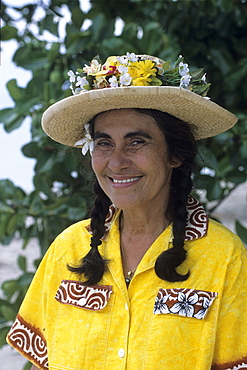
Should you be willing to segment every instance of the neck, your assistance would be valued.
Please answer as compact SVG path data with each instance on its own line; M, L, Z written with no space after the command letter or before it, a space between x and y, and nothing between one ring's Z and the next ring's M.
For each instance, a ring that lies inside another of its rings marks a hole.
M120 230L121 234L125 234L131 236L145 235L150 234L154 236L158 236L168 225L169 223L165 215L165 211L167 206L167 204L163 205L158 206L160 207L155 207L152 211L144 209L139 209L123 210L121 215Z
M135 211L122 211L120 218L121 249L122 253L122 260L125 277L127 277L129 272L135 270L146 252L158 237L166 228L169 224L169 222L166 218L164 209L158 211L157 208L154 213L138 212L135 208Z

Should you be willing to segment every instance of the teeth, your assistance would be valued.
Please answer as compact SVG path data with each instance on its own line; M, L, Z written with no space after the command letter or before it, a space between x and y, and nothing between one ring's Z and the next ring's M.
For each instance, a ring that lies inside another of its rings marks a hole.
M123 183L129 183L137 180L141 177L135 177L133 178L121 180L119 180L113 179L114 184L115 183L120 183L118 184Z

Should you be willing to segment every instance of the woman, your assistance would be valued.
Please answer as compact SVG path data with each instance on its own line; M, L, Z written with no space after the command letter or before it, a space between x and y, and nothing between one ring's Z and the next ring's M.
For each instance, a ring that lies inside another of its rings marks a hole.
M8 342L34 363L32 369L85 369L172 370L247 369L247 308L247 254L238 237L216 222L208 219L201 205L191 196L193 163L196 155L196 139L213 136L231 127L236 121L236 117L203 97L208 89L202 70L192 73L180 57L174 69L169 63L146 55L137 56L128 52L126 56L109 58L104 65L95 60L76 75L69 71L74 96L55 104L44 113L42 125L47 134L62 144L80 146L84 154L89 149L92 156L92 166L96 176L95 189L95 203L90 220L85 220L71 226L58 236L43 259L8 337Z

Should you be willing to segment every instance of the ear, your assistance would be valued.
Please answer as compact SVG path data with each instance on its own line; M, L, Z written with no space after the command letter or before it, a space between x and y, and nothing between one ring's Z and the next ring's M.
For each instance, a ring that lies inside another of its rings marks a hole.
M180 166L183 162L184 161L177 158L178 157L173 156L171 160L171 166L172 168L176 168Z

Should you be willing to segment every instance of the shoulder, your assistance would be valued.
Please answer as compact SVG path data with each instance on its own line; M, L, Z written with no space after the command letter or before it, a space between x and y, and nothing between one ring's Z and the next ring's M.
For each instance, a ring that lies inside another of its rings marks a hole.
M84 238L90 238L89 225L90 227L90 219L86 219L78 222L71 225L63 231L56 237L55 242L66 240L76 240Z
M218 222L212 219L209 219L208 230L206 237L212 240L216 239L218 243L226 243L236 245L243 245L239 237L226 227Z
M192 241L187 244L188 248L191 252L205 257L206 256L211 259L220 260L227 262L235 258L247 259L247 252L245 247L239 237L227 228L215 220L209 219L207 232L204 236Z
M85 219L87 220L80 221L76 223L71 225L59 234L49 248L47 253L49 257L57 261L61 259L66 259L67 261L71 258L78 258L87 253L90 247L90 243L91 235L89 231L90 219Z

